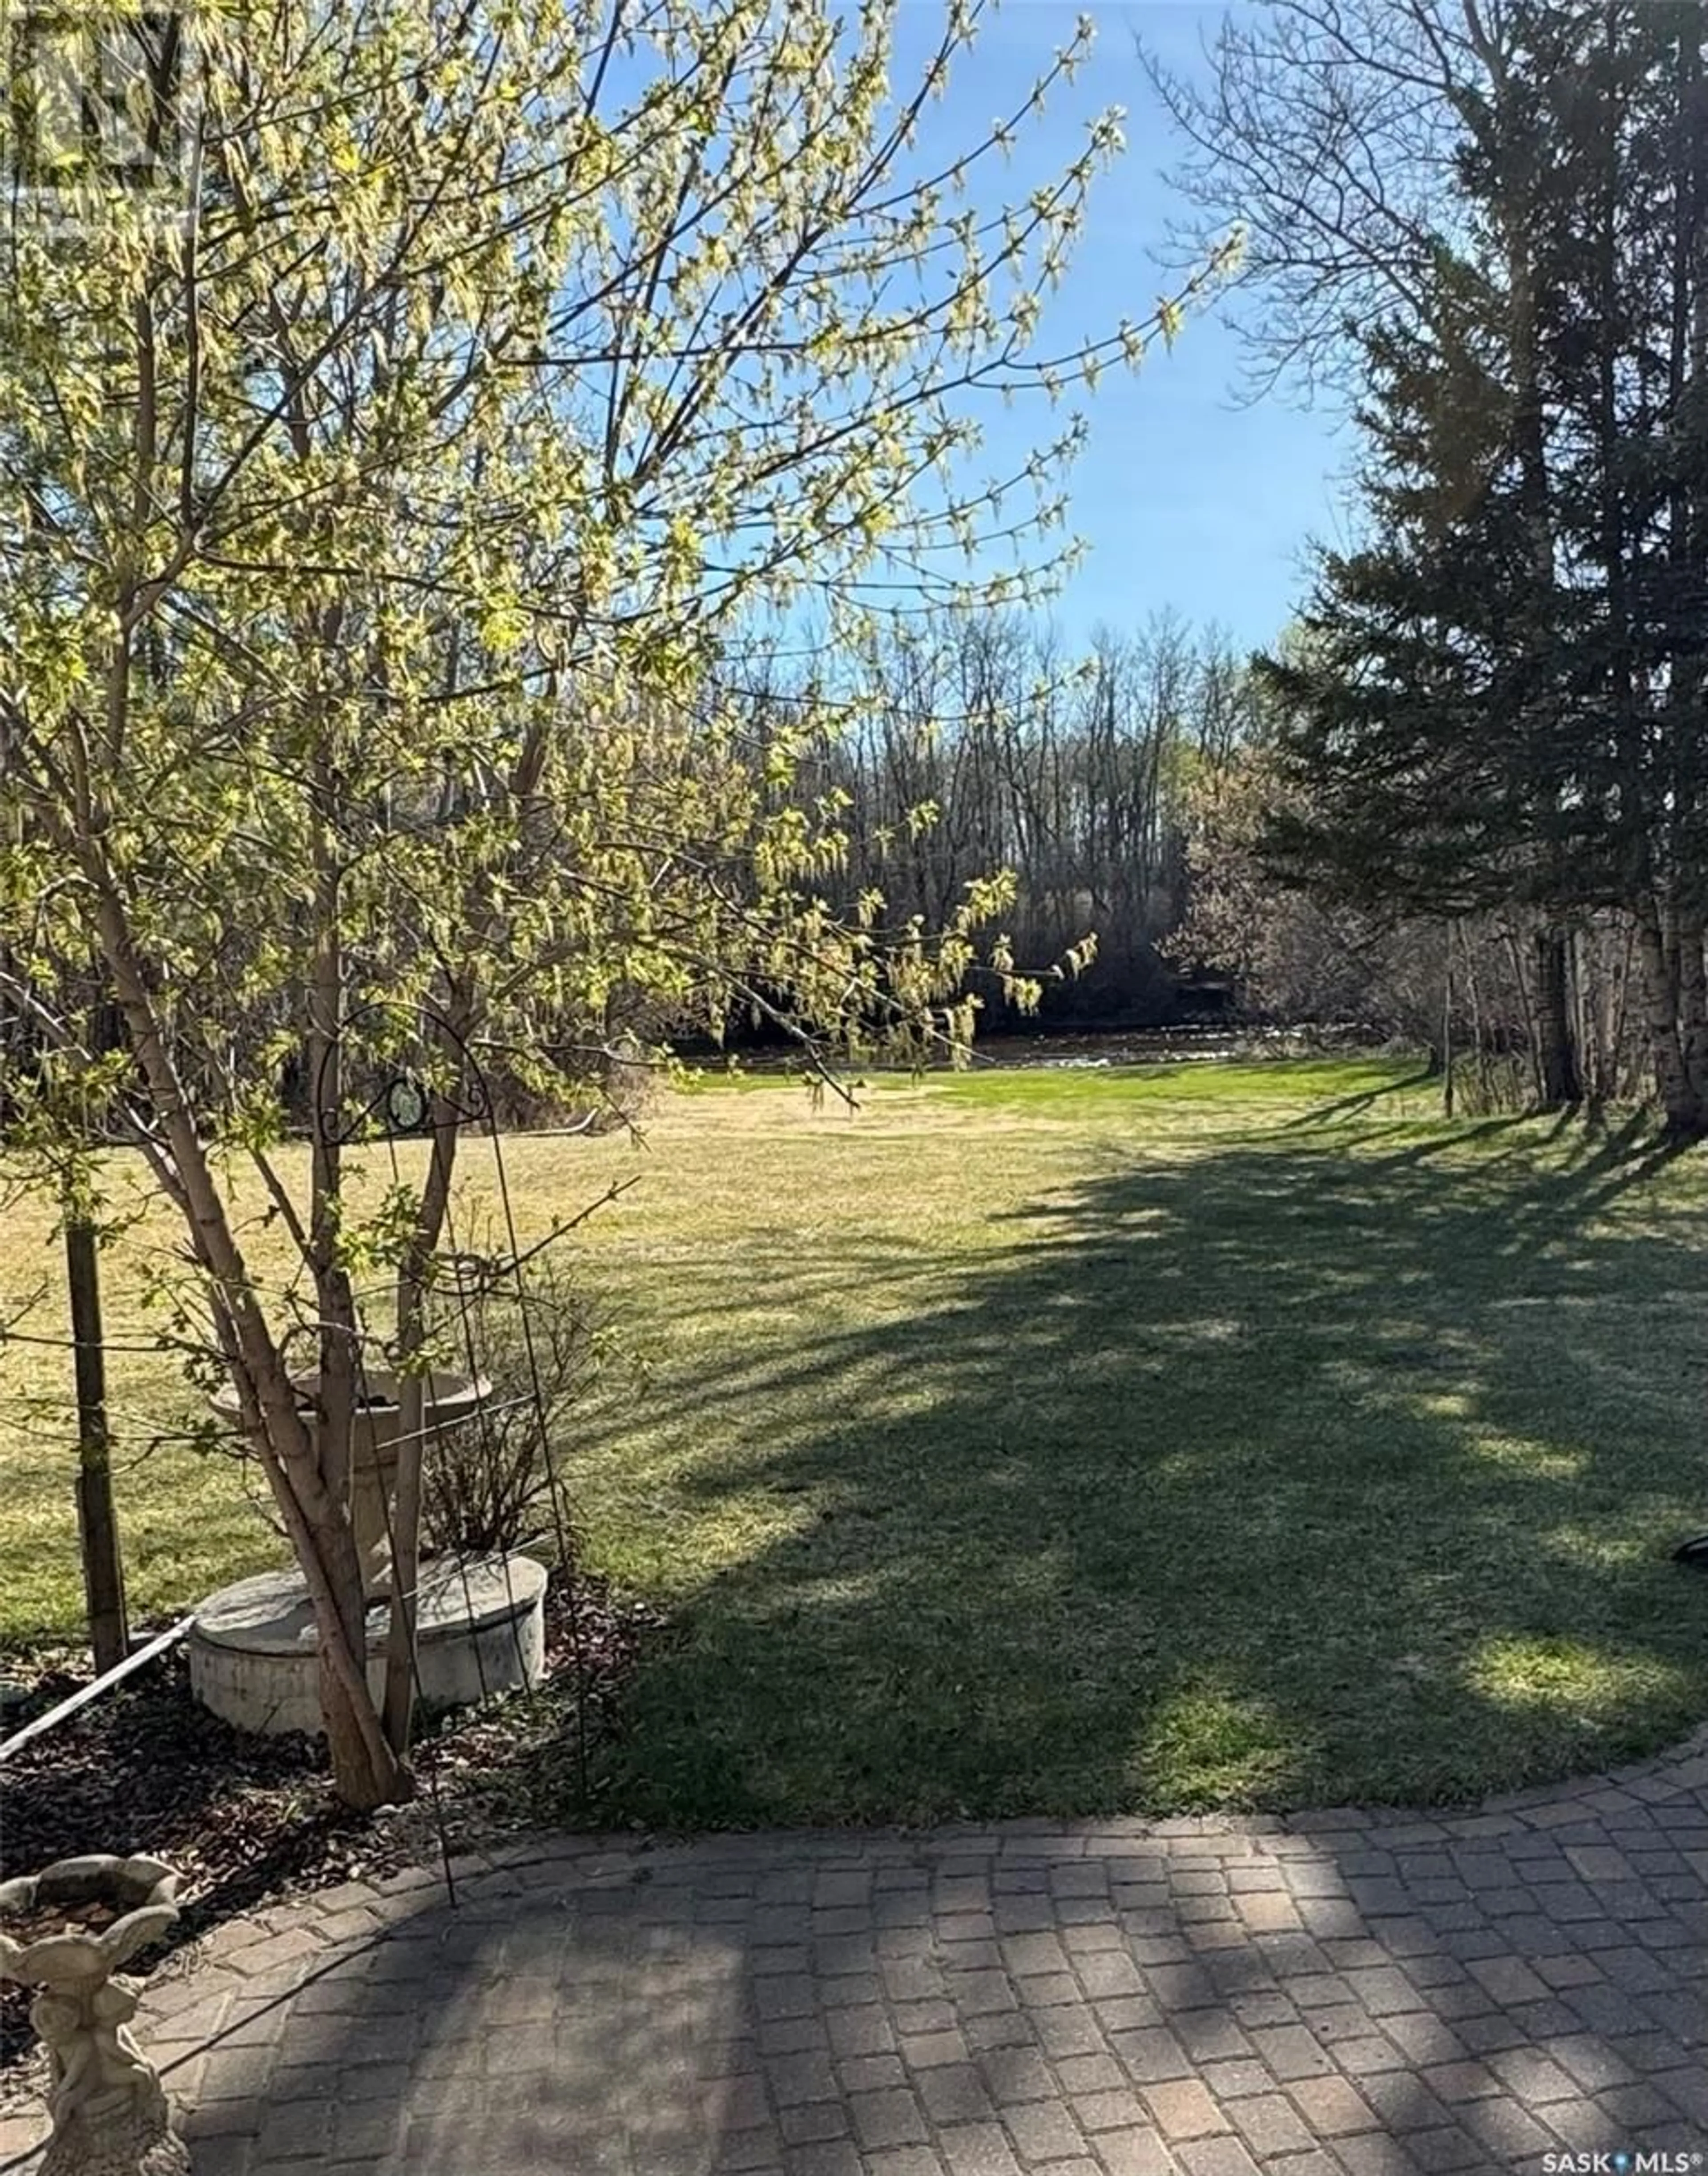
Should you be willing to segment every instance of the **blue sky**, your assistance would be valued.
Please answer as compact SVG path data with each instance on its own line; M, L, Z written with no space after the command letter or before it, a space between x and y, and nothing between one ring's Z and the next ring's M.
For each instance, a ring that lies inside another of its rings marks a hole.
M1272 640L1303 594L1302 552L1311 536L1337 536L1337 480L1347 452L1331 416L1272 396L1253 406L1241 400L1241 346L1223 307L1194 315L1172 351L1156 344L1137 376L1111 368L1093 395L1063 397L1087 416L1089 441L1070 480L1069 529L1086 540L1090 553L1053 610L1069 638L1080 638L1099 622L1127 626L1167 606L1198 622L1218 620L1247 646ZM1070 273L1042 311L1038 352L1073 347L1128 316L1139 322L1152 312L1166 278L1150 254L1168 222L1172 198L1162 173L1175 157L1170 123L1152 97L1134 46L1138 32L1178 71L1199 65L1199 35L1219 21L1224 8L1189 0L1127 0L1126 5L1085 7L1099 32L1091 58L1031 124L1007 169L993 161L974 189L980 204L1018 199L1083 149L1086 123L1110 103L1126 108L1127 152L1096 184ZM962 55L920 152L963 147L999 114L1013 110L1071 33L1080 7L1055 0L1008 0L970 55ZM986 427L980 473L1015 467L1054 421L1047 402L988 400L976 408ZM891 79L899 88L911 79L942 22L938 8L922 3L901 8Z

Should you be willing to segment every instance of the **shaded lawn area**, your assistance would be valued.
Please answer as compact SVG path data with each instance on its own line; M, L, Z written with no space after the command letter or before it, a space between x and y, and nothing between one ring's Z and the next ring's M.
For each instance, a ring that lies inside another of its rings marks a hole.
M1708 1715L1708 1586L1669 1562L1672 1545L1708 1522L1700 1407L1708 1363L1703 1166L1662 1156L1645 1133L1520 1121L1444 1124L1406 1067L1347 1063L993 1074L874 1088L852 1118L781 1083L674 1098L645 1145L516 1140L505 1151L512 1190L532 1230L635 1168L644 1181L586 1229L582 1257L620 1304L651 1371L645 1398L597 1412L566 1462L589 1559L674 1618L639 1668L624 1739L607 1761L599 1815L666 1827L1444 1799L1588 1769L1660 1747ZM186 1537L185 1563L150 1555L150 1591L171 1608L275 1553L241 1510L230 1469L174 1452L126 1488L126 1525ZM63 1501L0 1435L0 1608L14 1638L74 1623L78 1590Z
M614 1795L625 1811L663 1824L1185 1809L1453 1798L1591 1768L1662 1745L1708 1715L1708 1588L1667 1560L1672 1545L1708 1520L1702 1439L1708 1290L1699 1168L1646 1153L1643 1138L1524 1123L1444 1126L1389 1077L1284 1069L991 1079L933 1089L895 1116L882 1102L831 1142L780 1126L730 1152L746 1213L694 1247L653 1239L651 1270L673 1297L646 1427L615 1436L584 1465L585 1503L601 1559L682 1613L681 1640L645 1673Z

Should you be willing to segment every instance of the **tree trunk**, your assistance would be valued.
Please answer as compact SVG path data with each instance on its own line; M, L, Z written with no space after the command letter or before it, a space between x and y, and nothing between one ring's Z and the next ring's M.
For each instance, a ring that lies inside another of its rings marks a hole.
M1703 919L1697 912L1686 912L1678 918L1675 962L1679 1036L1684 1066L1689 1088L1699 1107L1708 1113L1708 971L1705 971Z
M218 1317L247 1428L258 1449L313 1604L319 1659L319 1695L335 1787L344 1803L367 1811L411 1796L412 1781L386 1742L366 1674L366 1602L360 1563L347 1509L324 1490L312 1442L288 1458L280 1455L269 1425L269 1403L258 1394L232 1309L222 1308ZM275 1363L277 1387L291 1392L282 1366ZM291 1423L303 1429L291 1394Z
M335 1790L345 1803L361 1811L411 1797L414 1784L398 1749L389 1742L367 1681L366 1570L358 1555L351 1517L352 1430L362 1357L353 1289L339 1254L343 1085L340 1036L343 1022L345 966L340 919L342 874L331 812L336 802L336 783L331 756L323 750L314 775L315 955L309 997L308 1058L313 1129L311 1167L311 1254L319 1318L318 1420L313 1432L318 1481L316 1515L307 1515L310 1541L356 1673L332 1669L323 1630L320 1696Z
M1452 924L1445 926L1444 943L1443 984L1440 1039L1444 1117L1451 1120L1455 1113L1455 1059L1453 1031Z
M323 1485L318 1455L247 1269L138 962L124 905L91 842L70 842L95 886L99 939L176 1174L195 1254L211 1278L226 1350L248 1434L255 1444L307 1585L319 1645L324 1708L335 1790L346 1803L362 1810L394 1800L408 1790L405 1773L388 1745L365 1677L364 1602L360 1569L347 1510Z
M1537 933L1532 947L1533 1009L1537 1040L1537 1080L1542 1109L1553 1110L1575 1106L1583 1097L1579 1058L1574 1038L1567 932L1557 927L1544 927Z
M1529 1063L1533 1094L1538 1108L1545 1103L1546 1090L1542 1057L1542 1036L1538 1025L1534 976L1530 971L1526 955L1520 947L1519 935L1511 919L1503 915L1499 921L1499 933L1512 973L1520 1019L1520 1023Z
M349 1649L363 1673L362 1698L368 1702L368 1715L360 1712L357 1696L331 1662L323 1635L319 1695L335 1787L341 1802L361 1812L404 1800L413 1795L413 1778L387 1743L376 1749L370 1725L377 1713L367 1678L366 1598L360 1562L348 1516L340 1509L339 1515L313 1537Z
M1651 894L1640 902L1636 919L1636 942L1645 1014L1657 1092L1668 1133L1681 1138L1697 1138L1708 1130L1708 1107L1692 1086L1680 1032L1676 982L1667 955L1658 905Z

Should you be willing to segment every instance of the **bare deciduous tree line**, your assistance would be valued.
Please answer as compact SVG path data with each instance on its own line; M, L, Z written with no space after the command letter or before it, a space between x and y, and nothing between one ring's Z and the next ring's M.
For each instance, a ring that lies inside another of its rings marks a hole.
M1187 907L1186 844L1193 781L1227 764L1251 725L1245 662L1221 628L1196 629L1166 610L1126 633L1101 628L1077 654L1055 623L1013 614L942 614L894 627L851 667L858 697L810 688L818 718L795 791L841 797L849 854L841 879L850 896L881 893L885 918L938 928L972 882L999 868L1014 871L1019 889L1008 933L1016 964L1031 973L1064 969L1046 1005L1051 1021L1151 1023L1201 1000L1164 952ZM807 712L808 681L775 657L748 673L756 717L775 721ZM991 997L987 1024L1001 1025L1004 1011Z

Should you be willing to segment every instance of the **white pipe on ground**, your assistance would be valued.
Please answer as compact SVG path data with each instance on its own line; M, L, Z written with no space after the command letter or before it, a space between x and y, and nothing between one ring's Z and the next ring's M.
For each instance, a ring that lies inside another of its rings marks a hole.
M4 1762L30 1742L78 1711L187 1635L197 1620L193 1612L117 1664L35 1720L0 1745L0 1764Z

